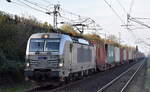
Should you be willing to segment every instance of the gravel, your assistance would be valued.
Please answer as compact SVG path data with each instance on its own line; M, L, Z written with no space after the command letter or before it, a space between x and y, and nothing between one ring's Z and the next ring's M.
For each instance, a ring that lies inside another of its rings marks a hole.
M103 91L104 92L120 92L122 89L130 79L131 77L136 71L143 62L142 62L140 63L139 63L132 67L133 68L129 71L115 82L110 86Z

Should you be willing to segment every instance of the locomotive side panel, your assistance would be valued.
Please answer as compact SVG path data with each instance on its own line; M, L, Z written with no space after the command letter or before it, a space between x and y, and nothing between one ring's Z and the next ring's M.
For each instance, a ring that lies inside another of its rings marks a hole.
M72 59L71 71L72 73L77 72L84 70L93 69L95 68L95 48L92 46L85 45L76 43L73 43L73 46Z
M64 66L63 68L62 66L62 72L60 72L60 75L65 77L69 76L70 72L71 72L72 58L73 53L72 48L72 43L70 42L66 42L64 48L64 55L63 53L62 58Z

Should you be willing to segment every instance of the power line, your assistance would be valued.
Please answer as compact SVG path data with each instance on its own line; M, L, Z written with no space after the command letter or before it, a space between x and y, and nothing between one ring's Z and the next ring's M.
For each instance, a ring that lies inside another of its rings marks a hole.
M40 4L40 5L37 3L32 1L32 2L28 0L24 0L24 1L29 3L42 9L46 10L47 9L40 6L44 6Z
M105 0L104 0L105 2L115 14L122 23L125 24L124 22L120 16L115 10L116 9L112 8L112 6Z
M44 13L45 13L45 12L39 9L33 7L25 3L20 0L18 0L19 2L29 7L34 10Z
M54 20L53 18L54 28L57 28L58 21L57 23L58 18L56 17L60 16L60 18L67 20L69 20L71 25L82 26L82 30L84 25L85 26L88 28L90 27L88 26L92 27L89 25L93 25L92 24L96 27L95 25L95 21L88 17L82 17L79 15L68 11L61 8L60 9L60 5L56 4L58 5L54 5L53 9L54 9L53 11L49 11L44 7L42 7L44 6L37 3L32 1L32 2L28 0L22 0L24 1L18 0L16 0L20 3L14 3L21 6L23 6L19 4L22 4L30 8L39 12L40 12L53 16ZM64 13L66 13L77 17L77 19L73 20L72 21L72 17L71 19L67 18L64 16L60 15L60 10ZM8 2L13 2L9 0L8 0ZM82 31L83 33L83 30Z
M60 10L69 14L76 16L80 16L80 15L73 13L64 9L60 8Z
M71 12L64 9L60 8L62 13L61 12L61 16L62 14L67 15L68 13L69 17L75 17L77 18L74 20L71 18L72 19L67 19L73 22L77 22L80 23L78 22L82 23L86 22L90 20L93 21L92 19L88 17L84 17L77 14Z
M130 16L131 14L134 3L134 0L132 0L130 5L129 14Z
M150 26L146 24L145 23L138 20L134 18L130 17L129 20L139 24L148 28L150 28Z
M145 20L150 20L150 18L143 18L135 17L133 18Z
M46 10L46 9L38 5L38 3L35 2L31 2L29 0L23 0L33 5L36 6L42 9ZM45 13L44 11L38 9L33 7L24 2L23 2L22 1L18 0L19 2L23 3L25 5L35 10L42 12L41 11ZM81 15L77 15L77 14L68 11L64 11L67 12L68 14L74 15L74 16L77 16L77 17ZM63 18L71 21L74 21L65 17L61 16ZM54 13L54 12L46 12L46 14L49 14L50 15L50 13ZM61 8L58 9L65 10ZM85 20L81 22L85 22ZM74 20L75 21L75 20Z
M36 8L32 6L31 6L28 4L22 1L18 0L18 2L20 2L22 4L23 4L28 7L37 11L48 14L52 16L51 14L54 13L56 14L54 15L57 16L59 15L56 15L57 12L58 14L58 11L50 12L46 12L42 10ZM37 3L31 2L27 0L23 0L25 1L38 7L39 7ZM57 25L56 20L56 17L54 19L54 29ZM65 17L62 16L60 17L71 21L73 20L68 19ZM20 5L19 3L14 2L15 4L19 4L21 7L23 5ZM41 6L40 8L42 8ZM45 9L45 8L44 7L44 9Z
M18 6L16 5L20 6L24 6L21 4L13 1L12 3L14 3L14 5Z
M125 13L127 13L126 9L124 7L119 0L116 0L118 3L122 8Z
M52 3L47 0L42 0L48 3Z

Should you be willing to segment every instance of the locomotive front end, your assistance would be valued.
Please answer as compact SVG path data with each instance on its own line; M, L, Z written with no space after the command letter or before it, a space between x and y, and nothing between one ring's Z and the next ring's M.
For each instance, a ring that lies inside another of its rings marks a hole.
M38 34L34 34L29 38L27 46L26 55L26 63L25 74L26 78L30 80L43 81L45 80L46 81L49 79L55 79L60 78L60 70L62 66L63 68L63 63L61 51L63 51L60 49L63 49L63 46L59 45L61 44L61 35L57 34L49 33L50 34L42 33L36 33Z

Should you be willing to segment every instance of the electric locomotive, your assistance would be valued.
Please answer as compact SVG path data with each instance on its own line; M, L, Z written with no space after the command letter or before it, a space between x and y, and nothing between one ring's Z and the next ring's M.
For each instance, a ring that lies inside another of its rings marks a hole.
M38 33L31 35L31 36L28 41L27 45L26 54L26 62L25 75L27 79L37 81L59 81L57 82L62 81L70 80L77 77L82 77L91 73L95 71L96 71L95 54L95 47L86 40L79 38L72 37L68 35L61 34L55 33Z

